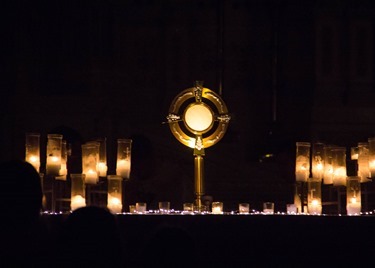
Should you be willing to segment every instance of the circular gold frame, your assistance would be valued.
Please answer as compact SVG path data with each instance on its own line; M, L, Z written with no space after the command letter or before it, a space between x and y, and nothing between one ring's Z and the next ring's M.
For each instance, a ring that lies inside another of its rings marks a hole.
M200 149L212 146L222 139L227 129L230 118L226 105L220 96L215 92L207 88L198 86L189 88L182 91L175 97L171 104L169 109L168 122L172 133L176 139L186 146L200 150ZM195 105L197 104L202 104L210 110L213 116L213 119L210 126L206 129L202 131L196 131L188 127L185 121L185 112L191 105ZM180 109L187 106L181 114ZM188 132L185 128L189 130Z

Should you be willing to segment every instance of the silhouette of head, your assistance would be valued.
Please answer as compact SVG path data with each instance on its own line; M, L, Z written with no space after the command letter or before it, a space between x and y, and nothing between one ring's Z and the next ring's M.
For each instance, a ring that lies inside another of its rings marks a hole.
M36 169L28 162L21 160L8 160L0 163L0 180L2 184L0 188L0 206L1 210L5 215L9 215L9 220L13 219L17 223L21 223L23 222L28 224L35 221L39 218L42 206L42 190L40 176Z
M116 220L114 215L112 214L105 208L93 206L88 206L86 207L82 207L73 211L66 220L63 233L63 244L66 260L72 265L89 264L98 267L98 265L103 265L103 267L116 267L120 264L121 244Z

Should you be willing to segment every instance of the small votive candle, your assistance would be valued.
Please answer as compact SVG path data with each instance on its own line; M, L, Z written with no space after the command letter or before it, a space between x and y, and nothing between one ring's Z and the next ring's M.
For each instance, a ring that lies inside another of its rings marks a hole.
M212 202L212 214L223 214L223 203L221 202Z
M192 203L184 203L183 206L183 212L192 213L194 210L194 204Z
M264 202L263 205L263 213L268 214L274 214L274 203L272 202Z
M136 206L134 205L129 205L129 212L132 213L136 213L137 211L136 210Z
M146 212L147 210L147 204L143 202L137 202L136 205L136 211L137 213L141 213L141 214Z
M308 213L314 215L320 215L322 212L322 206L320 200L316 199L313 199L309 201L308 206Z
M292 215L297 214L297 206L294 204L287 204L286 206L287 210L287 214Z
M159 212L162 214L168 214L170 211L170 202L166 201L163 201L158 203L159 208Z
M250 208L250 204L248 203L240 203L239 206L239 214L249 214Z

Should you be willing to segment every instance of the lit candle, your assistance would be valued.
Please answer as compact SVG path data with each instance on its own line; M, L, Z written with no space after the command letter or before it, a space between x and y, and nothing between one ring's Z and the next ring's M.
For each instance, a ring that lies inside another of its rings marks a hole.
M309 173L309 160L307 157L303 156L298 156L296 160L296 181L301 181L305 182L307 180Z
M212 214L223 214L223 203L221 202L212 202Z
M144 213L148 210L146 210L147 208L147 204L145 203L138 203L137 201L136 206L136 212L139 213Z
M47 162L46 167L48 176L49 175L58 176L61 166L61 158L56 156L48 156L47 158Z
M39 172L40 164L40 158L38 156L34 155L30 155L28 159L27 160L29 163L33 165L35 169Z
M67 165L63 163L62 162L61 167L59 171L59 175L62 176L67 175Z
M85 207L86 205L85 198L80 195L76 195L72 197L71 198L71 209L72 211L81 207Z
M120 199L116 197L109 194L108 193L107 205L108 209L113 213L121 213L122 211L122 203Z
M324 184L333 184L333 168L331 164L329 164L325 163L325 168L323 178L324 178L323 181Z
M221 207L213 207L212 210L212 214L222 214L222 212Z
M287 214L297 214L297 206L294 204L287 204Z
M350 197L350 202L348 202L347 207L347 214L350 215L359 215L361 211L361 204L357 199L356 197L352 197L351 199Z
M346 177L347 179L346 168L344 167L337 167L339 168L335 168L333 176L333 185L336 186L345 186L346 184Z
M98 175L97 172L91 169L88 170L88 171L84 173L85 175L85 183L90 184L96 184L98 179Z
M314 172L313 176L317 178L320 178L320 180L323 176L323 169L324 167L322 163L316 163L314 166Z
M123 178L129 178L130 176L130 161L126 159L122 159L117 161L116 170L116 175L118 175L122 177Z
M100 177L106 177L107 175L107 166L105 162L99 162L98 165L98 172Z
M322 207L321 202L317 199L312 199L308 204L308 210L309 214L321 214L322 210Z
M239 206L239 213L242 214L248 214L249 212L250 207L249 203L240 203Z

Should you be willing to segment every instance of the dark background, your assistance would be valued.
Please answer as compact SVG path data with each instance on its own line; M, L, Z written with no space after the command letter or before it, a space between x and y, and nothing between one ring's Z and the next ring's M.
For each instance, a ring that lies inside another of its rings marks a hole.
M0 158L24 157L25 132L41 132L41 151L45 152L46 134L61 130L69 142L83 142L99 136L107 138L109 174L115 172L116 138L134 138L132 180L142 177L142 185L155 201L170 200L172 207L179 209L182 202L193 201L194 159L192 150L182 145L174 138L165 122L171 102L180 91L193 86L196 80L204 80L204 86L219 93L224 100L232 117L227 133L220 142L206 150L205 163L205 178L206 194L213 196L214 201L223 201L225 210L236 209L239 202L249 202L252 208L259 209L263 201L274 201L277 209L285 210L285 203L293 203L294 164L295 142L302 141L332 143L349 148L375 134L374 43L375 2L359 0L334 1L190 0L149 1L143 0L77 1L15 1L6 2L2 7L1 99L0 114ZM262 160L263 154L272 152L275 157ZM79 151L71 152L77 157Z

